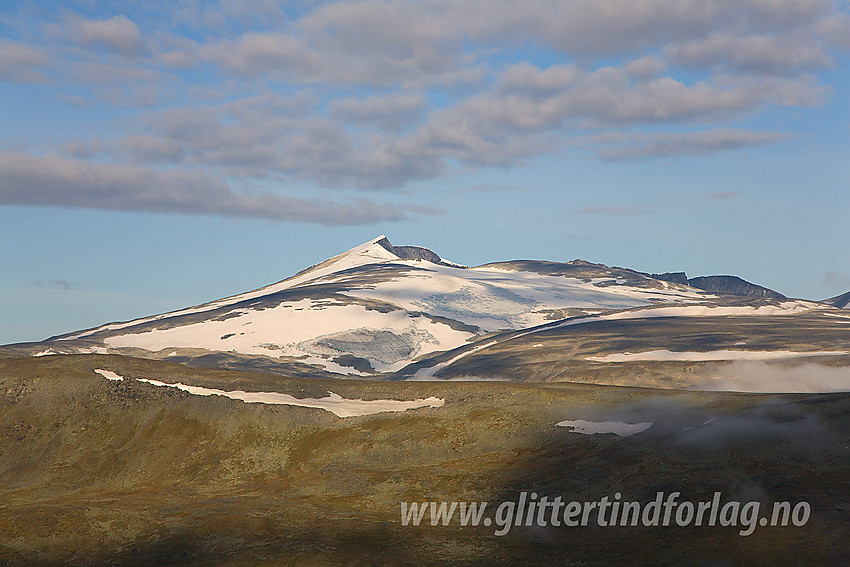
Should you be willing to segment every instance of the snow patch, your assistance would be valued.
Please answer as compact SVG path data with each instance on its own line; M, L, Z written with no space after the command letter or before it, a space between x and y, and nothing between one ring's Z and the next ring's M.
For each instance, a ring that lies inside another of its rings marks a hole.
M556 424L557 426L572 428L570 432L584 434L601 434L612 433L618 436L623 437L630 436L641 432L652 426L653 422L628 423L617 421L605 421L601 422L584 420L564 420Z
M103 347L97 346L94 346L86 348L78 348L77 351L78 354L108 354L108 349Z
M330 412L342 418L367 415L386 412L397 412L424 407L440 407L445 404L445 400L433 397L408 401L392 400L376 400L346 399L330 391L328 397L320 398L296 398L288 394L273 392L247 392L239 390L230 391L187 385L180 383L170 384L150 379L138 379L139 381L162 387L170 387L185 391L191 394L203 396L217 395L249 403L259 403L277 405L289 405L322 409Z
M122 381L124 380L123 376L119 375L112 371L101 369L95 369L94 372L98 374L109 380L114 381Z
M831 313L824 313L823 315L841 319L850 320L850 316ZM843 323L846 321L841 321L839 322Z
M555 327L561 327L607 320L618 320L671 317L760 316L791 315L805 312L818 307L815 303L804 301L789 301L774 305L765 305L757 307L749 306L719 306L699 305L673 306L630 310L590 317L568 320Z
M56 352L51 348L46 349L46 350L36 353L31 356L36 357L37 357L53 355L60 354Z
M745 351L721 350L705 352L691 352L683 351L679 352L666 350L655 350L637 353L626 352L597 356L585 357L585 360L598 362L613 363L641 361L716 361L739 360L765 360L817 356L838 356L850 354L846 351L814 351L808 352L786 351Z

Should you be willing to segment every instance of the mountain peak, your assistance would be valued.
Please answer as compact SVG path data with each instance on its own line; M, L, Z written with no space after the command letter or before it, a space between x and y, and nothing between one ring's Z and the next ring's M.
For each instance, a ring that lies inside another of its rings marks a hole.
M370 244L379 245L399 259L408 260L427 261L432 263L456 267L466 267L450 261L445 260L433 251L425 247L410 245L392 245L386 236L382 235L370 242Z

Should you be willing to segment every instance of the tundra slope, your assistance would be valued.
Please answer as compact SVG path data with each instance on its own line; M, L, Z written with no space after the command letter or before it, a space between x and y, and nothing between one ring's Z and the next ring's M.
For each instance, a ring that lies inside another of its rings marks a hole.
M104 567L108 566L431 565L836 565L848 565L847 480L850 469L850 393L769 395L663 390L560 383L470 382L404 382L291 378L263 373L193 368L168 362L111 355L0 358L0 565ZM461 527L458 515L447 525L404 526L399 517L399 502L490 502L487 517L495 517L495 507L530 492L571 501L595 501L621 493L624 501L652 502L658 492L680 492L680 501L704 502L720 491L724 501L758 501L767 518L774 502L809 503L812 517L803 526L757 527L749 536L740 536L743 526L599 527L514 526L507 535L494 537L495 526ZM160 386L156 383L188 383L207 390L274 392L308 404L333 392L348 400L444 400L445 404L343 417L319 407L257 403Z

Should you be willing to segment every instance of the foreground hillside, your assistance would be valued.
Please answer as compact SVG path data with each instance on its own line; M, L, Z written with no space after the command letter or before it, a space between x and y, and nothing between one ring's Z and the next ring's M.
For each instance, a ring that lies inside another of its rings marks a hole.
M0 563L11 565L405 565L409 564L548 565L844 565L848 564L850 449L850 393L770 395L694 392L573 384L531 384L496 382L393 382L288 378L277 375L196 369L166 362L107 355L76 355L0 359ZM812 516L804 526L758 527L751 535L739 536L740 527L516 527L497 537L492 527L402 526L399 504L406 501L509 501L525 490L582 501L622 493L624 498L650 502L658 491L680 491L684 500L707 500L717 490L728 500L809 502ZM343 418L322 408L248 403L218 395L196 395L161 383L220 390L288 394L294 399L328 399L331 391L346 402L440 400L443 404ZM588 434L556 424L565 422L643 424L625 437L612 433Z

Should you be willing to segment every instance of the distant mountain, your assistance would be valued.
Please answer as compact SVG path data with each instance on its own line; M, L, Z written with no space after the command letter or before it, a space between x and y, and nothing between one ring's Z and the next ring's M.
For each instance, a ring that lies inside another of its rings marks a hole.
M672 333L685 332L672 321L708 318L698 330L688 328L686 339L693 345L710 346L737 315L749 322L736 334L738 347L751 339L756 320L810 312L833 307L823 304L793 300L730 275L687 279L684 273L653 275L581 260L563 263L531 260L515 260L468 267L449 261L421 246L395 246L383 235L278 282L241 294L168 313L104 325L34 343L8 345L2 350L12 354L38 356L81 353L118 354L210 367L270 371L291 376L399 378L462 375L472 371L463 364L478 359L473 374L486 376L488 371L480 362L487 352L505 353L506 345L523 344L528 352L512 354L514 361L527 360L532 366L505 370L499 356L485 355L496 375L516 380L559 380L587 364L576 356L615 354L631 344L648 350L668 348ZM581 322L582 344L560 345L554 359L547 338ZM621 325L620 319L630 320L629 335L594 334L595 330ZM541 364L537 359L542 347L550 350L550 364ZM518 340L519 336L534 337L532 344ZM841 320L827 318L828 323L840 326Z
M669 273L657 274L650 274L650 276L656 279L672 282L678 283L684 285L688 285L688 280L687 276L685 272L667 272Z
M825 303L828 303L838 308L842 309L846 309L850 308L850 291L830 299L824 300Z
M713 293L759 298L769 298L782 299L786 297L780 293L765 287L751 283L739 277L727 275L703 276L688 279L685 272L673 272L661 274L651 274L651 277L661 280L687 285Z

